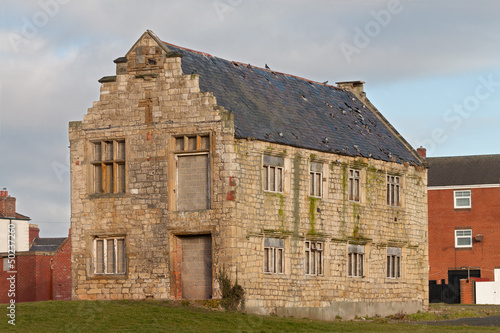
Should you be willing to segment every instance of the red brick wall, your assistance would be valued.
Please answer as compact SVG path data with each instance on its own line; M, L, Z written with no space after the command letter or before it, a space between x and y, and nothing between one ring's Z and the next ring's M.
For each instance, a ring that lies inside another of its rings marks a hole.
M500 188L471 188L471 209L454 209L454 189L428 190L429 246L429 263L430 267L429 276L430 280L448 279L448 270L453 268L468 267L478 267L481 271L481 278L487 278L493 280L494 276L493 271L496 266L500 266L500 229L499 225L500 219ZM472 227L473 244L472 248L455 249L455 236L454 232L456 227ZM481 233L484 237L482 242L475 241L474 237Z
M68 239L63 245L57 252L54 256L52 265L53 269L52 273L53 278L52 280L53 286L53 290L52 294L54 300L71 300L71 239L69 236Z
M44 255L40 253L24 253L16 256L16 266L17 271L16 278L16 302L40 301L49 300L67 300L71 299L71 243L70 239L53 255ZM7 271L3 271L3 260L0 275L0 303L7 303L11 300L8 296L9 286L6 279L11 275Z

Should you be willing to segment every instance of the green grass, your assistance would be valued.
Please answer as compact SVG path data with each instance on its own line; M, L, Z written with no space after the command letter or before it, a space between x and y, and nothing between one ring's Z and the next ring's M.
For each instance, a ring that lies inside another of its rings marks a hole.
M330 322L314 320L291 318L283 318L275 316L262 316L208 309L192 303L189 307L178 302L168 301L46 301L48 302L22 303L16 305L16 326L12 327L8 322L6 304L0 305L5 314L0 316L0 332L165 332L319 332L456 332L475 332L485 330L496 330L491 328L485 328L429 326L388 322L385 318L369 321L338 321Z

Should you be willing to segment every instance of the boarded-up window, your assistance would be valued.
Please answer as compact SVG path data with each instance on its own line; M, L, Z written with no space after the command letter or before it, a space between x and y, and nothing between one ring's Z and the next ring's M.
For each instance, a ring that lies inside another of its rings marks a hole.
M125 274L126 270L126 262L125 239L122 237L115 237L111 238L96 238L94 241L94 274Z
M175 138L176 166L176 202L178 211L189 211L210 209L210 162L209 157L210 143L210 139L209 135L193 135L191 136L181 136Z

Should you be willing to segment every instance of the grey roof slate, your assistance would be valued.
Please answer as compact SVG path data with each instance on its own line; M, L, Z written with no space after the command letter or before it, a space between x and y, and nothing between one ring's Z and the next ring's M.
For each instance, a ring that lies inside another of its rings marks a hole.
M67 238L68 237L63 237L65 238L38 238L34 239L31 246L29 251L33 252L37 251L42 252L51 252L56 251L59 247Z
M496 184L500 184L500 155L475 155L473 156L435 157L426 159L429 167L428 172L428 186L442 186L465 185Z
M166 48L172 52L182 55L181 65L184 74L198 74L201 92L213 92L218 104L234 114L235 132L236 138L253 138L264 141L344 155L370 157L384 161L407 162L416 165L422 165L421 161L390 131L385 123L375 116L373 112L351 93L336 87L277 72L223 59L199 52L164 43Z

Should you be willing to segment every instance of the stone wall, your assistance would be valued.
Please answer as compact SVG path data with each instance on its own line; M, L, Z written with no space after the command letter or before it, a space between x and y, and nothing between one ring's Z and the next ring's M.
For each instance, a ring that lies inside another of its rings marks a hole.
M309 314L316 308L331 308L330 315L339 302L347 304L365 303L358 311L382 315L384 306L398 308L403 311L417 311L427 304L428 256L427 249L426 170L411 166L363 158L356 158L324 153L254 141L238 140L236 144L238 169L234 175L237 180L234 215L237 222L231 235L234 240L225 251L228 265L233 261L233 279L237 277L247 294L247 306L250 311L288 313L290 308L306 309ZM272 193L263 191L263 173L262 164L264 154L284 157L284 193ZM285 239L285 274L265 274L263 267L264 240L267 236ZM324 273L319 276L305 275L305 263L304 244L306 240L321 241L324 245ZM348 244L363 244L365 248L365 277L347 277L347 252ZM309 197L309 166L311 162L323 163L323 198ZM386 195L386 174L399 175L402 180L401 207L387 206ZM402 248L401 279L386 278L387 246ZM361 199L359 203L347 200L347 175L350 167L361 171ZM408 304L403 307L396 304Z
M211 277L211 297L221 297L217 277L223 269L245 289L247 309L252 312L302 315L333 320L336 315L345 316L417 311L427 304L427 282L428 278L426 170L407 165L331 154L245 139L235 139L232 115L216 104L216 99L208 92L199 92L198 75L181 73L181 58L166 52L147 32L123 58L117 59L117 76L102 78L101 96L80 122L70 122L72 215L71 219L73 299L141 299L145 298L174 299L200 296L206 289L206 284L193 296L183 294L183 287L195 281L188 268L194 264L184 256L191 250L202 253L198 258L211 266L211 275L206 271L192 273ZM95 194L92 173L98 163L93 160L93 142L125 140L125 192ZM96 274L94 254L95 239L116 239L125 239L126 271L113 274ZM194 207L177 192L179 181L199 179L188 187L195 190L205 189L204 168L189 167L185 173L177 172L183 156L200 156L204 163L208 157L208 194L195 199ZM283 192L264 192L264 155L277 157L283 164L273 177L283 178ZM322 247L321 274L305 275L305 241L318 242ZM347 277L348 246L360 245L365 250L364 271L361 277ZM386 196L386 174L396 175L401 178L401 206L388 207ZM386 278L387 247L401 248L401 277ZM361 170L361 201L352 203L347 196L349 168ZM322 172L322 197L310 197L310 162L318 163L313 168ZM189 242L193 239L210 239L211 249L193 249ZM280 273L264 273L265 253L268 266ZM275 252L269 252L269 243L279 247ZM207 135L209 142L208 148L201 143ZM188 149L190 139L197 143Z

